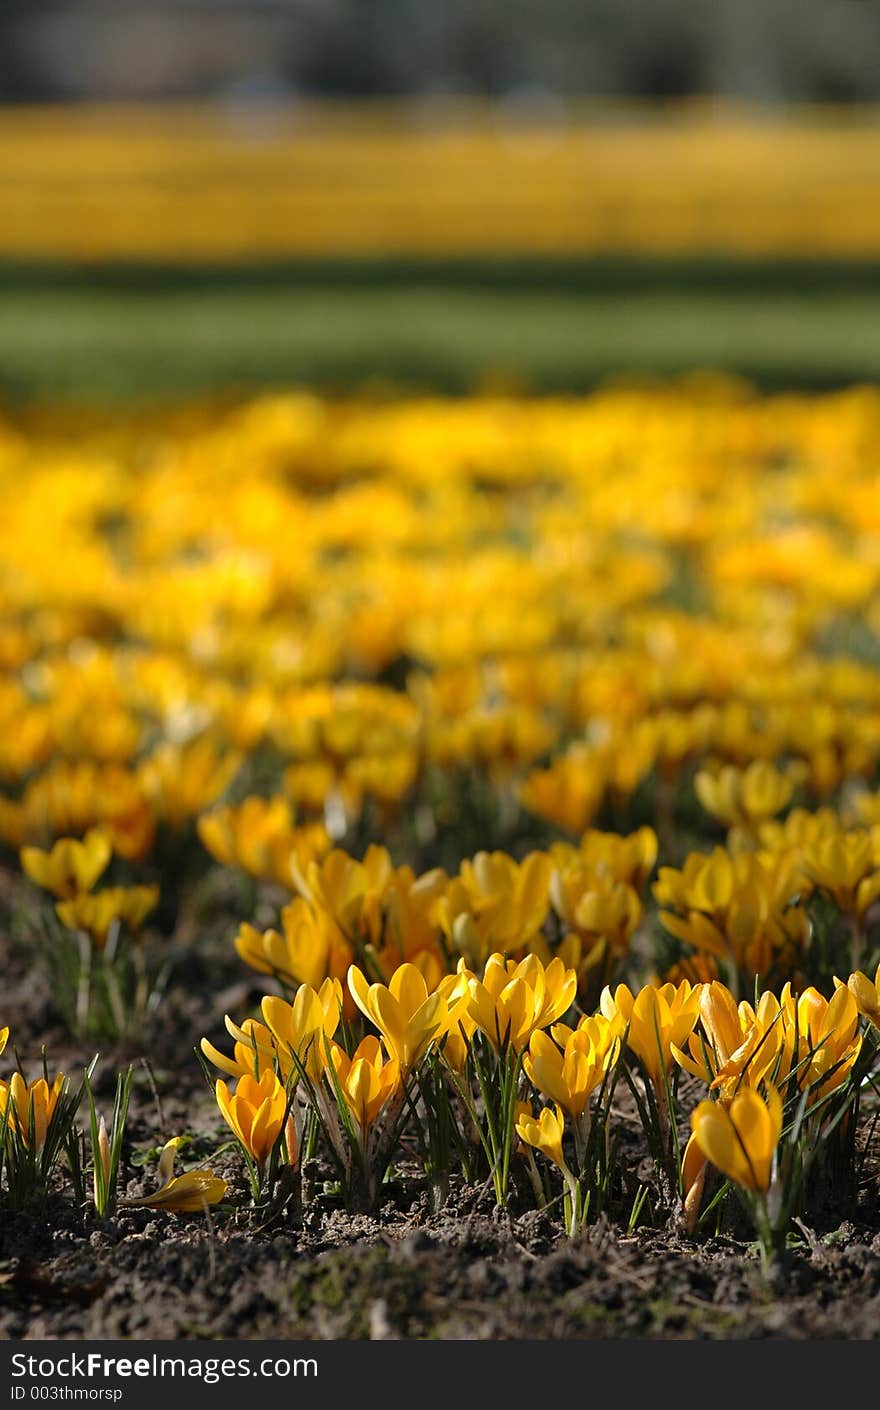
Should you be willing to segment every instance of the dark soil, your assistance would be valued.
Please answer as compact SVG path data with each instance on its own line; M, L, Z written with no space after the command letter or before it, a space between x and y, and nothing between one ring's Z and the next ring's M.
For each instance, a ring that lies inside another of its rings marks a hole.
M103 1052L96 1079L102 1106L110 1108L116 1069L146 1053L154 1076L137 1067L119 1194L131 1198L156 1188L156 1151L171 1135L188 1134L182 1169L204 1161L231 1182L229 1201L206 1217L125 1208L105 1221L73 1207L69 1186L44 1209L13 1215L0 1209L0 1338L586 1339L609 1338L875 1338L880 1336L880 1142L874 1135L857 1201L844 1223L838 1214L799 1231L780 1266L764 1274L755 1245L729 1235L692 1240L655 1205L631 1234L626 1231L633 1193L646 1173L640 1141L623 1145L623 1187L616 1206L573 1242L562 1236L558 1211L495 1212L489 1192L452 1181L449 1200L435 1213L416 1172L399 1171L382 1209L374 1216L347 1213L312 1164L301 1221L251 1209L240 1166L192 1049L201 1034L223 1043L222 1013L244 1013L263 990L259 977L244 980L227 940L224 949L186 959L145 1047ZM45 1041L50 1069L77 1073L95 1048L72 1044L58 1018L49 988L25 957L0 936L0 960L6 980L1 1014L30 1074Z

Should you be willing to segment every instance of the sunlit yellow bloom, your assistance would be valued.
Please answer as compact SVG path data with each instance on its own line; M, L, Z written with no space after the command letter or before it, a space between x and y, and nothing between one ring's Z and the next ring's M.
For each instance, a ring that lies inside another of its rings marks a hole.
M21 861L24 872L36 883L62 900L75 898L78 894L89 891L107 867L112 854L111 842L106 833L98 828L88 831L82 841L71 838L62 838L47 852L35 847L22 847Z
M469 1015L498 1051L510 1045L514 1052L522 1052L535 1029L548 1027L564 1015L576 996L577 975L556 957L545 968L536 955L531 954L517 964L493 953L486 964L482 980L468 979Z
M629 884L638 890L643 887L655 864L658 850L658 838L653 828L644 826L628 835L589 829L583 835L577 849L571 849L582 861L588 870L597 876L607 876L616 882ZM565 844L557 844L550 849L554 860L564 870L565 864L560 855L565 853Z
M31 1128L33 1128L33 1147L36 1152L41 1151L59 1099L67 1091L68 1079L62 1074L58 1074L50 1086L44 1077L27 1084L19 1071L15 1071L8 1083L0 1079L0 1122L5 1118L26 1146L31 1145Z
M695 791L704 808L729 828L737 827L749 832L759 823L773 817L788 805L794 792L794 782L791 776L777 769L767 760L757 759L743 769L725 765L716 775L706 771L697 772L695 779Z
M484 963L492 951L507 953L525 948L543 924L549 905L549 884L553 865L546 853L532 852L519 864L504 852L478 852L475 857L462 862L459 875L451 880L436 903L435 915L451 946L474 967Z
M561 1108L557 1103L554 1108L544 1107L536 1120L530 1112L519 1117L516 1122L516 1132L526 1144L537 1149L549 1159L570 1178L571 1173L563 1154L564 1116Z
M13 810L15 825L9 840L19 847L24 842L38 841L47 834L78 835L96 826L109 834L114 853L129 860L140 860L148 853L154 837L155 827L151 806L136 775L125 767L86 759L68 760L54 758L39 776L29 781Z
M416 966L406 963L396 969L387 986L377 983L370 985L360 969L352 964L348 974L348 986L360 1010L381 1032L389 1049L405 1074L418 1064L432 1042L441 1037L448 1028L450 1017L447 1001L439 990L430 995L423 975Z
M848 987L839 984L829 1001L810 985L795 999L787 984L780 999L783 1030L783 1055L781 1071L786 1075L796 1068L798 1084L802 1090L812 1090L811 1103L844 1084L860 1052L862 1040L858 1030L858 1007L854 996Z
M788 956L789 964L805 947L811 930L808 915L796 904L804 889L803 877L794 855L747 851L732 856L719 847L709 857L695 853L689 854L681 871L662 867L653 892L662 906L671 905L676 911L660 909L660 921L672 935L730 965L742 975L767 974L776 959Z
M234 752L225 753L208 736L202 736L183 746L163 742L139 767L138 774L145 792L152 804L156 815L172 827L179 828L194 818L223 794L241 765L241 756Z
M626 985L619 985L613 994L607 987L603 992L600 1003L601 1012L609 1019L619 1013L628 1024L627 1044L640 1060L659 1094L664 1091L664 1082L674 1059L673 1048L680 1048L692 1032L699 1018L702 985L692 986L685 979L676 987L671 984L644 986L634 997Z
M387 884L383 898L383 943L376 955L378 966L389 979L400 962L411 961L421 969L431 989L435 988L440 978L447 970L446 957L439 943L440 927L435 915L438 898L443 895L449 879L442 868L434 868L419 876L407 865L396 869Z
M693 1136L700 1150L722 1173L745 1190L766 1193L771 1184L773 1160L782 1130L782 1101L775 1087L768 1086L766 1100L753 1088L742 1088L729 1103L702 1101L692 1114L691 1121Z
M335 849L319 862L311 862L305 869L294 866L294 880L300 893L317 909L326 912L347 934L364 933L373 941L379 938L375 922L384 890L393 873L393 868L389 854L384 847L370 846L361 863L340 849Z
M215 1086L216 1099L222 1114L243 1148L261 1168L269 1156L282 1131L287 1114L288 1100L284 1087L271 1069L267 1069L258 1081L249 1075L240 1076L234 1095L230 1093L226 1083L219 1079Z
M273 1069L277 1061L286 1078L292 1065L288 1055L279 1054L272 1034L265 1025L251 1018L245 1019L241 1026L236 1025L227 1014L225 1021L227 1029L235 1039L233 1058L228 1058L204 1037L200 1042L200 1049L207 1059L220 1070L232 1077L247 1075L260 1078L266 1070Z
M153 1194L137 1199L119 1201L120 1207L139 1207L160 1209L175 1213L200 1212L206 1207L216 1205L225 1197L228 1187L227 1182L216 1176L212 1170L191 1170L171 1179Z
M803 866L816 885L829 895L843 912L861 919L870 907L880 896L880 871L871 832L867 830L846 832L841 829L835 833L821 837L803 849Z
M10 1030L8 1026L0 1029L0 1055L4 1050L7 1043Z
M346 762L341 782L342 790L357 803L366 795L377 799L388 807L400 801L412 785L416 776L419 762L418 755L413 751L408 750L393 754L359 755Z
M876 1027L880 1030L880 964L872 983L862 971L857 971L850 975L846 985L853 996L860 1014L865 1017Z
M761 997L756 1011L747 1001L736 1003L729 989L717 980L703 985L700 1003L700 1020L704 1037L695 1031L690 1034L686 1053L679 1045L672 1044L672 1056L687 1071L715 1087L733 1081L756 1087L773 1067L783 1039L783 1027L779 1021L778 1006L772 995L767 993Z
M331 841L322 823L295 826L289 801L282 795L267 799L250 795L237 806L228 805L200 815L197 825L199 837L211 855L226 866L238 866L254 877L275 881L289 889L293 887L293 859L301 870L330 850Z
M466 967L464 961L460 961L457 974L443 976L436 988L447 1006L448 1026L442 1041L442 1055L445 1062L454 1072L461 1073L465 1067L471 1039L478 1026L469 1011L468 980L474 977Z
M520 791L521 802L527 810L557 825L570 834L581 834L593 820L599 810L608 782L607 768L603 758L581 746L554 760L547 768L533 770L527 777Z
M178 1135L165 1142L159 1159L158 1172L160 1187L151 1195L119 1201L120 1207L140 1207L164 1209L169 1212L196 1212L217 1204L224 1198L228 1187L226 1182L207 1169L195 1169L176 1177L172 1176L176 1154L184 1139Z
M353 948L341 936L326 914L316 913L305 899L297 897L281 910L282 932L272 929L262 932L246 922L242 924L235 939L235 947L240 957L259 973L274 974L286 986L306 982L316 989L327 977L343 981L354 954Z
M618 882L607 876L593 876L584 868L565 871L554 871L550 886L551 899L557 914L580 943L577 947L579 964L575 964L574 955L567 960L585 973L602 962L608 951L619 959L627 954L632 937L644 912L637 891L626 882Z
M363 1136L375 1122L388 1102L398 1091L400 1084L400 1068L396 1057L385 1057L379 1038L369 1034L361 1042L351 1057L335 1042L331 1047L331 1056L338 1081L346 1103Z
M292 1066L291 1054L295 1054L313 1082L318 1081L326 1063L325 1039L330 1040L337 1031L342 1015L342 987L339 980L326 978L318 991L305 984L300 986L291 1005L275 995L263 997L261 1007L262 1015L274 1041L285 1072Z
M555 1024L552 1039L545 1031L537 1030L531 1036L528 1050L523 1059L524 1070L529 1079L542 1094L560 1105L574 1119L579 1118L588 1106L590 1096L602 1083L606 1074L616 1061L620 1050L620 1034L624 1026L619 1018L608 1019L602 1014L594 1017L585 1017L573 1031L562 1024Z
M81 893L73 899L56 903L56 910L64 925L73 930L82 930L91 935L97 947L104 948L111 924L118 922L134 934L140 929L146 917L158 905L159 889L157 884L139 886L106 888L96 893Z

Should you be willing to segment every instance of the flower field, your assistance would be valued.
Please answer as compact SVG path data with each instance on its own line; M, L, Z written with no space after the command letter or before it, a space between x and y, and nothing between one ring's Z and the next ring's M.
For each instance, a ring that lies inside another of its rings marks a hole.
M0 413L0 900L6 981L0 1027L0 1325L8 1336L874 1336L880 1283L878 1087L880 1064L880 393L866 386L826 395L760 395L744 382L704 374L673 384L612 386L588 396L326 397L302 390L152 409L22 408Z
M69 260L221 261L338 256L460 256L719 255L876 260L880 251L880 206L876 178L880 138L876 109L803 107L782 118L771 108L707 101L657 106L575 103L551 111L461 99L418 103L298 102L235 106L187 104L6 108L0 115L0 254L7 258Z

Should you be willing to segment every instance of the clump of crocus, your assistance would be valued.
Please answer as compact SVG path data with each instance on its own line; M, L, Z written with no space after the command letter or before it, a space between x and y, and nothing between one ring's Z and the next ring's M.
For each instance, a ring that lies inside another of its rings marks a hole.
M229 1058L205 1038L201 1039L201 1054L229 1077L269 1083L269 1078L276 1073L286 1094L287 1106L284 1123L285 1170L288 1178L299 1175L302 1151L311 1149L318 1131L313 1122L325 1117L321 1106L327 1095L322 1081L329 1059L331 1041L340 1024L342 1012L342 989L338 980L326 978L317 991L307 984L300 985L291 1003L275 995L265 995L260 1008L265 1022L250 1017L239 1026L226 1015L225 1025L234 1039L233 1057ZM306 1119L310 1110L315 1115L307 1129ZM263 1179L254 1166L251 1175Z
M79 970L74 1027L77 1032L105 1032L116 1038L135 1035L158 1003L167 973L151 974L140 945L123 946L123 936L136 941L146 918L159 902L159 889L156 884L106 888L94 893L81 893L72 899L58 902L55 907L60 920L76 939L79 953Z
M488 957L481 981L473 976L468 980L469 1014L498 1054L508 1050L519 1056L527 1046L533 1032L549 1026L563 1017L573 1002L577 988L577 975L557 957L545 967L535 953L516 963L497 953Z
M533 1034L523 1061L526 1075L541 1094L557 1103L568 1115L572 1121L578 1170L583 1174L591 1129L591 1098L604 1084L620 1053L620 1038L625 1025L618 1014L613 1019L600 1014L582 1018L575 1030L562 1023L554 1025L550 1035L540 1029Z
M700 1023L688 1037L686 1050L672 1043L671 1050L676 1062L686 1071L715 1088L735 1091L741 1083L756 1087L770 1071L775 1071L783 1036L778 1003L770 992L763 994L755 1007L744 1000L737 1004L730 990L720 981L714 980L703 985L699 1011Z
M461 1068L466 1056L468 1027L466 977L445 975L431 987L422 967L406 961L394 970L387 986L378 982L371 985L357 966L350 967L347 983L359 1009L381 1033L387 1050L397 1065L400 1078L399 1102L412 1101L417 1088L425 1114L425 1121L416 1123L415 1131L426 1173L431 1182L435 1203L442 1204L448 1186L450 1141L459 1134L446 1074ZM368 1178L375 1186L375 1173Z
M56 909L59 917L70 930L87 932L99 952L105 950L114 927L125 930L134 935L139 932L146 918L158 903L159 889L156 884L123 887L109 887L95 893L82 893L71 899L57 902Z
M56 995L72 1030L78 1034L105 1033L117 1039L138 1032L160 997L164 974L151 974L142 952L136 945L129 956L122 942L124 937L137 938L145 920L158 903L160 889L155 884L106 887L98 892L91 890L110 862L114 844L105 828L91 828L82 839L61 837L49 851L25 845L19 854L24 872L56 897L54 909L63 930L47 918L40 929Z
M296 826L290 801L282 795L268 798L250 795L237 806L226 804L198 817L197 830L201 841L214 858L227 867L239 867L254 878L274 881L288 889L292 887L292 865L294 857L301 869L330 850L332 841L321 823Z
M850 933L849 961L853 971L858 970L866 957L868 912L880 896L880 875L874 833L871 829L846 830L839 824L817 836L803 847L802 864L805 873L818 889L832 901L846 919Z
M646 984L635 997L626 985L620 984L613 994L607 987L602 993L600 1006L605 1018L621 1018L626 1025L626 1044L639 1060L647 1080L640 1089L624 1069L639 1111L655 1164L673 1186L678 1186L680 1179L680 1158L677 1129L676 1079L675 1054L690 1036L699 1018L702 987L683 980L677 987L670 983L662 985Z
M27 876L56 897L54 909L65 930L56 928L47 952L57 997L75 1033L106 1033L117 1038L134 1034L157 1001L162 986L149 976L142 954L136 950L129 965L120 945L124 934L136 938L147 916L158 904L158 885L109 886L95 893L92 889L111 861L114 843L104 828L91 828L82 839L62 837L48 851L31 845L20 848L21 865Z
M498 1205L504 1205L507 1199L516 1109L523 1067L523 1055L533 1034L563 1018L575 998L578 976L557 957L545 966L534 952L517 962L497 953L488 957L481 980L460 964L460 978L467 994L467 1014L474 1027L468 1050L468 1064L462 1072L450 1068L457 1090L480 1137L489 1166ZM470 1086L475 1076L482 1103L482 1112L477 1109Z
M28 1083L20 1071L15 1071L8 1082L0 1078L0 1172L5 1168L7 1197L12 1208L19 1209L31 1200L44 1197L61 1154L67 1148L70 1152L77 1139L74 1124L84 1091L84 1083L76 1091L71 1091L69 1078L61 1072L50 1083L44 1059L44 1075Z
M327 1062L327 1043L335 1036L342 1017L343 1003L342 987L338 980L326 978L317 991L307 984L300 985L291 1004L276 996L267 996L262 1000L261 1012L272 1038L281 1074L286 1080L293 1074L295 1079L304 1068L313 1082L318 1080Z

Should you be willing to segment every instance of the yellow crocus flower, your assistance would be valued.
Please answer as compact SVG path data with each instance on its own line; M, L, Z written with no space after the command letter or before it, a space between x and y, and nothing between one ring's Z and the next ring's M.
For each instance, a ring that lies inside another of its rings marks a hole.
M779 770L767 760L760 759L752 762L744 770L731 765L721 768L716 775L704 770L697 773L695 779L695 789L698 799L706 810L729 828L742 828L748 835L759 824L772 818L789 804L794 791L794 782L791 776Z
M607 950L625 956L644 910L637 892L632 885L603 874L596 875L583 866L554 870L550 884L550 896L557 915L574 934L565 938L569 942L580 940L580 965L575 966L584 973L600 962Z
M692 1115L691 1123L694 1140L706 1158L726 1176L745 1190L766 1194L770 1187L774 1157L782 1129L782 1101L775 1087L768 1086L766 1100L753 1088L742 1088L729 1103L707 1100L700 1103Z
M63 1074L58 1074L50 1086L45 1078L39 1078L27 1085L20 1072L15 1071L8 1083L0 1079L0 1122L5 1117L9 1126L14 1128L18 1137L26 1146L30 1144L30 1131L32 1122L34 1149L38 1152L42 1149L59 1099L67 1089L69 1079Z
M228 1187L227 1182L215 1175L213 1171L205 1169L189 1171L171 1179L151 1195L136 1199L119 1201L120 1207L154 1208L176 1213L201 1212L205 1207L216 1205L225 1197Z
M158 1169L160 1187L151 1195L119 1201L120 1207L141 1207L162 1209L168 1212L198 1212L217 1204L223 1199L227 1191L227 1182L216 1176L211 1169L195 1169L176 1177L172 1176L176 1153L184 1138L178 1136L166 1141L161 1152Z
M88 892L105 870L112 856L112 845L107 833L97 827L89 830L82 840L61 837L48 852L30 845L21 848L20 857L23 869L29 878L45 889L50 891L61 901L72 900L80 894Z
M233 751L224 755L220 746L205 734L179 746L165 740L138 766L137 775L157 817L165 821L173 828L179 828L212 804L223 794L241 766L243 756Z
M782 1027L778 1020L778 1008L772 995L765 994L759 1002L757 1011L745 1001L737 1005L730 990L718 980L704 983L700 1003L700 1020L705 1038L694 1031L689 1035L687 1052L674 1043L671 1048L674 1059L683 1069L716 1087L729 1080L746 1081L749 1086L757 1086L774 1064L782 1039Z
M216 1100L223 1116L243 1148L261 1171L282 1131L287 1114L288 1100L286 1091L273 1070L267 1069L258 1081L246 1074L239 1079L235 1093L231 1094L226 1083L219 1079L215 1086Z
M872 836L869 830L844 831L838 828L835 832L818 837L803 849L803 866L808 875L822 891L826 893L844 913L861 921L869 908L880 896L880 868L877 864Z
M282 1062L282 1070L288 1071L293 1065L290 1055L295 1054L313 1082L318 1082L326 1064L325 1039L331 1039L337 1031L342 1014L342 986L338 980L326 978L318 991L305 984L300 986L291 1005L277 996L267 996L262 999L261 1011Z
M786 984L782 1002L788 1048L793 1044L795 1029L799 1039L799 1050L796 1057L792 1051L792 1066L809 1053L809 1061L798 1071L798 1082L802 1090L814 1088L811 1103L844 1084L860 1052L862 1040L858 1030L858 1009L855 998L847 986L839 985L829 1001L810 985L795 1001Z
M628 1025L627 1044L640 1060L658 1093L665 1091L665 1080L674 1059L673 1048L680 1049L699 1019L702 984L693 985L683 979L677 987L669 983L659 986L647 984L634 997L626 985L619 985L612 996L610 988L604 989L600 1002L600 1010L608 1019L619 1013Z
M545 968L536 955L531 954L517 964L507 960L500 954L492 954L486 964L482 981L472 978L468 980L468 1013L498 1051L510 1045L514 1052L522 1052L535 1029L547 1027L565 1014L575 997L577 982L576 971L567 968L557 956Z
M395 1056L403 1072L408 1072L421 1060L433 1040L441 1037L449 1026L450 1012L446 998L439 989L430 995L423 973L414 964L406 963L396 969L387 986L377 983L370 985L360 969L355 964L349 968L348 987L359 1009L381 1032L391 1053Z
M545 853L532 852L520 864L503 851L481 852L462 862L459 875L449 881L444 893L437 898L433 913L451 945L473 966L483 963L493 949L507 953L524 948L539 932L549 908L549 885L553 862Z
M61 920L69 929L88 932L99 949L104 948L111 925L115 922L122 924L132 933L139 931L146 917L158 905L159 887L155 884L127 887L110 887L96 893L80 893L74 899L56 902L56 910Z
M607 876L617 882L627 883L638 890L643 886L656 861L658 850L658 837L651 827L643 826L631 834L622 835L589 829L584 833L577 850L588 869L596 876ZM551 856L555 849L551 848Z
M275 881L289 889L293 886L293 858L301 869L330 850L331 841L323 825L317 822L296 827L290 802L283 796L268 798L249 796L236 806L226 805L199 816L197 827L199 837L206 849L225 866L238 866L254 877Z
M236 1078L246 1075L260 1077L268 1069L273 1068L277 1060L285 1078L289 1073L289 1062L286 1070L275 1046L272 1034L266 1026L253 1019L246 1019L239 1028L227 1015L225 1019L226 1027L235 1040L233 1058L228 1058L204 1037L200 1042L201 1051L212 1064L228 1075Z
M880 966L879 964L873 982L862 971L856 971L848 977L847 986L853 997L860 1014L868 1019L880 1031Z
M474 977L461 960L457 973L443 977L437 987L447 1005L448 1026L442 1040L442 1054L444 1062L456 1073L461 1073L465 1067L471 1039L476 1029L476 1023L468 1011L469 996L467 984L469 979Z
M361 1041L351 1058L339 1045L334 1043L331 1048L331 1055L336 1077L351 1115L359 1127L362 1140L400 1086L400 1066L396 1056L386 1057L379 1039L374 1035L369 1035Z
M272 928L262 933L248 923L242 923L235 940L235 947L240 957L257 972L275 975L283 984L306 983L317 989L326 978L344 980L354 955L353 948L343 937L326 913L316 911L304 898L296 897L281 912L282 933ZM347 1016L351 1016L350 998L345 994Z
M574 1031L560 1023L553 1026L552 1037L540 1029L533 1033L523 1063L526 1076L540 1092L557 1103L576 1121L588 1107L590 1098L616 1060L620 1050L619 1036L624 1026L619 1019L610 1020L601 1015L584 1018Z
M530 1110L518 1117L515 1128L517 1133L526 1144L538 1150L554 1163L561 1170L568 1180L573 1180L572 1173L564 1157L562 1145L564 1130L564 1116L560 1105L556 1104L552 1109L548 1106L542 1109L536 1121Z
M310 903L317 914L326 918L331 939L351 942L356 939L379 946L382 938L382 903L387 888L395 873L388 850L371 844L360 863L341 849L335 849L319 860L310 860L305 866L294 856L291 864L294 885L302 897Z

